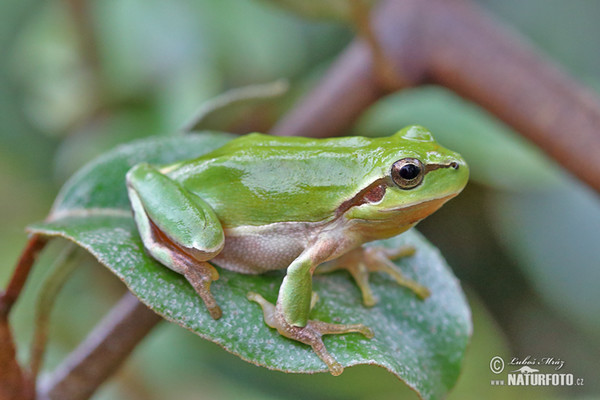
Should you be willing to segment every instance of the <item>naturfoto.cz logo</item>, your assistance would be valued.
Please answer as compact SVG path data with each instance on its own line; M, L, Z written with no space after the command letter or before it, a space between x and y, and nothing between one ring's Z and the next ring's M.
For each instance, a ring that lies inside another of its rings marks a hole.
M583 385L583 378L574 378L573 374L558 372L564 365L564 361L558 358L550 357L535 358L528 356L522 359L514 357L508 362L508 366L519 367L519 368L512 370L508 368L506 381L502 379L497 379L491 380L491 385L496 386L564 386ZM507 365L502 357L498 356L494 356L490 361L490 369L494 374L498 375L502 373ZM544 368L553 367L554 372L541 372L539 367Z

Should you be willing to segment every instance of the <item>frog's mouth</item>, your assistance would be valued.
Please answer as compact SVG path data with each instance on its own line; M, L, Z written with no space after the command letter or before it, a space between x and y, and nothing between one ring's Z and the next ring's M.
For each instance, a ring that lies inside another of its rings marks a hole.
M382 213L401 214L405 216L410 216L410 221L404 221L407 223L415 223L423 219L432 214L436 211L449 200L458 195L459 192L455 192L447 195L421 202L404 205L400 207L389 209L380 210Z
M435 212L449 200L459 193L451 193L451 194L421 202L409 204L395 208L378 210L376 215L372 215L368 218L352 217L351 220L360 227L361 233L364 237L370 237L370 240L380 239L395 236L405 231Z
M440 208L446 202L459 194L460 190L444 194L437 197L422 201L403 204L396 207L388 208L380 207L376 212L379 216L372 215L374 220L386 219L397 224L411 224L419 221L430 215ZM381 178L369 185L352 198L341 204L337 209L336 216L340 216L355 207L369 204L376 206L383 199L390 184L387 179Z
M439 209L444 203L457 195L459 193L452 193L441 197L420 202L402 205L404 206L388 209L381 209L376 211L376 214L369 213L367 218L354 215L349 218L354 229L358 229L363 239L368 241L392 237L402 233L409 229L425 218Z

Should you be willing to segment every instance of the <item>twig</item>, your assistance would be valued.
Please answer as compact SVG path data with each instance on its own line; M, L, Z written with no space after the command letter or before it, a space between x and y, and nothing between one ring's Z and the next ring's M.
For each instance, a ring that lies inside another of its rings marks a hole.
M48 332L48 328L51 312L57 296L70 274L75 269L76 264L73 260L77 247L74 243L69 242L59 255L52 265L51 270L39 292L37 301L34 336L32 342L30 360L29 373L32 383L35 384L39 370L41 366L46 345Z
M375 78L375 82L384 90L392 92L404 86L399 80L403 74L397 73L397 67L395 67L382 47L370 23L370 8L368 3L363 0L349 0L352 17L357 27L360 37L365 40L370 50L372 63L372 67Z
M447 7L432 15L428 35L437 40L430 40L431 57L430 68L434 81L479 104L498 117L524 136L535 143L549 155L591 186L600 192L600 100L525 43L476 11L457 7ZM447 16L454 17L452 28L445 29L441 26ZM448 48L455 48L451 55Z
M131 293L126 293L111 311L94 329L88 336L63 362L54 372L48 381L41 383L38 395L39 399L66 400L81 400L88 399L101 384L112 374L117 370L121 363L125 360L138 344L162 318L141 303Z
M579 85L512 32L499 24L466 0L386 0L376 12L374 18L375 28L382 46L397 69L400 81L410 85L437 83L482 106L536 144L549 155L600 192L600 102L597 97ZM385 94L377 89L372 70L371 57L364 44L355 41L331 68L317 87L275 127L274 133L281 135L308 135L320 137L341 135L364 110Z
M339 56L316 87L281 120L271 130L272 134L284 136L302 136L325 137L341 135L356 119L362 112L387 93L378 86L375 77L371 70L371 63L370 53L365 43L361 42L354 42L344 53Z
M16 350L7 315L0 316L0 317L0 399L5 400L27 400L33 398L33 393L29 390L32 386L28 377L21 368L16 359Z
M29 239L14 270L9 282L4 292L0 293L0 317L7 317L20 294L24 286L33 265L39 253L45 246L48 240L48 239L38 235L32 235Z
M28 376L21 368L16 359L16 349L11 330L8 317L13 306L17 300L25 284L37 256L47 243L47 239L38 235L34 235L29 238L28 242L19 259L5 291L0 294L0 399L13 400L31 399L34 393L30 390L32 386Z

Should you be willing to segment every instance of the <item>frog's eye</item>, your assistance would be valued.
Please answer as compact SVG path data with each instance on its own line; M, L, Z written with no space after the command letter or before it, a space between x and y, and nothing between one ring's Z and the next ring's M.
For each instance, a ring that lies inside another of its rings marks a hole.
M408 190L417 187L422 181L425 174L425 169L420 160L413 158L404 158L394 163L391 170L391 176L393 181L399 188Z

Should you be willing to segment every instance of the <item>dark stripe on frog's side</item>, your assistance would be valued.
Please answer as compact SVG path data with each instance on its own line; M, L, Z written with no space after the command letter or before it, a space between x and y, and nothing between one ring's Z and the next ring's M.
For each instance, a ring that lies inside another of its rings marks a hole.
M360 191L353 197L341 203L336 212L336 216L340 216L352 207L358 206L369 203L376 203L382 200L388 187L394 185L393 181L389 177L385 177L376 180ZM448 163L443 163L427 164L425 167L425 175L432 171L443 168L449 168L458 169L459 167L456 162L450 162ZM410 210L411 206L402 209Z
M341 204L336 211L336 216L340 216L348 210L353 207L368 203L375 203L383 199L388 186L389 179L385 178L382 178L375 181L363 189L352 198L341 203Z

